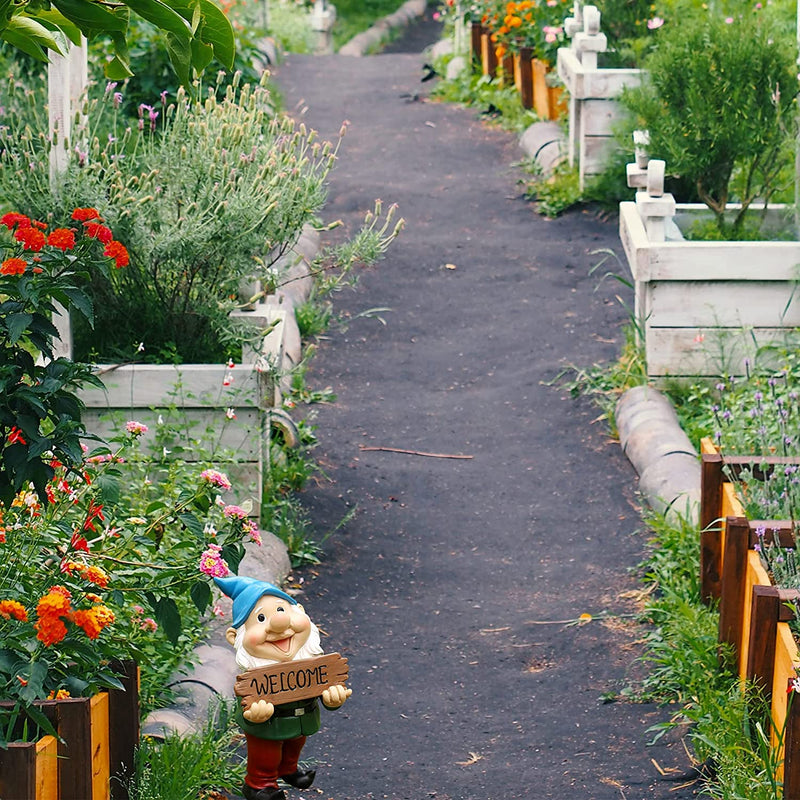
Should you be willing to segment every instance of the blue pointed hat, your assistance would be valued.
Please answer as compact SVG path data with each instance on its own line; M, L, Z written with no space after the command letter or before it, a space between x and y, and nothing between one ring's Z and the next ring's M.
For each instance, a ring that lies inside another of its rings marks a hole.
M265 595L269 595L283 599L296 606L297 601L274 585L270 583L243 576L233 576L224 578L215 577L214 581L223 593L233 600L232 625L236 629L244 623L261 597Z

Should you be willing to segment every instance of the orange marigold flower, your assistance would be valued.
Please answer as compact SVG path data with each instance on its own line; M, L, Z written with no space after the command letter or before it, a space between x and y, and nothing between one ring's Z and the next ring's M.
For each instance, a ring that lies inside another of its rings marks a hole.
M22 243L24 249L36 252L40 251L45 246L46 238L43 232L33 227L19 227L14 234L14 238L18 241Z
M59 228L52 231L47 237L47 244L63 251L69 250L75 248L75 235L72 230L65 228Z
M113 239L113 234L110 228L97 222L84 222L86 236L97 239L104 244L109 244Z
M71 696L69 691L64 689L59 689L57 692L54 690L50 692L47 698L49 700L60 700L69 698Z
M0 616L7 620L12 618L23 622L27 621L27 612L23 605L17 601L11 600L0 601Z
M98 638L102 628L93 609L84 609L75 611L72 616L72 621L84 631L88 638L93 639Z
M0 217L0 224L5 225L10 230L19 225L26 227L30 226L31 223L29 218L22 214L15 212L9 212Z
M93 208L75 208L72 214L72 219L81 222L100 218L99 212Z
M99 595L92 593L87 592L85 596L90 601L94 603L99 603L103 600Z
M115 622L115 614L106 606L101 604L93 607L93 611L98 622L101 628L107 627Z
M59 585L55 585L50 588L49 593L59 595L67 599L67 600L71 599L71 594L67 588L63 586Z
M59 643L67 636L67 630L66 626L59 617L50 616L46 616L39 619L34 626L37 631L37 638L47 646Z
M90 582L102 588L107 588L109 581L109 576L100 568L96 566L85 566L81 569L81 573L84 578Z
M106 244L103 254L104 255L114 259L116 268L121 268L129 264L129 255L125 246L118 241L112 240Z
M24 273L27 267L27 262L23 259L14 257L3 261L0 267L0 274L9 275L20 275Z

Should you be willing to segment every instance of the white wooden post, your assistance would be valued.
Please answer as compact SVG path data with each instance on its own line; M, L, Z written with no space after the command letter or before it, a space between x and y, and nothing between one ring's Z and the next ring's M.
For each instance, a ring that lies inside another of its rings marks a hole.
M675 200L672 193L664 193L665 161L658 159L648 161L646 191L637 192L635 200L638 212L644 224L649 242L665 242L666 219L674 217L676 208Z
M573 7L573 15L564 19L564 31L568 38L573 39L576 33L583 30L583 6L581 0L574 0Z
M647 187L647 170L649 159L646 148L649 143L649 131L637 130L633 132L635 162L626 165L627 179L627 185L631 188L635 188L637 193L646 191Z
M68 169L70 150L77 145L73 138L73 126L75 110L80 108L88 82L88 65L86 39L82 38L80 46L71 45L67 54L63 56L51 50L48 68L48 99L49 133L53 144L50 154L50 186L55 186L59 175ZM72 337L69 315L66 309L57 304L57 312L53 321L59 332L59 341L54 348L56 357L72 357Z
M583 67L589 70L596 70L598 53L607 51L607 36L600 32L600 25L601 15L596 6L588 5L583 8L583 31L579 31L574 34L572 45Z

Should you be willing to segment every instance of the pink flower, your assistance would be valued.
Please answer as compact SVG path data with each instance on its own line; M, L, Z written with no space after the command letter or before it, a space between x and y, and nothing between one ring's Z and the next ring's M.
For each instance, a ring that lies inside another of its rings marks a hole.
M202 480L210 484L221 488L226 491L231 489L232 485L226 475L214 469L207 469L202 472L200 476Z
M219 618L225 618L227 615L225 611L219 604L220 603L215 603L213 607L212 606L212 611L213 615Z
M664 23L664 19L657 16L647 21L647 28L650 30L654 30L660 28Z
M228 518L240 519L244 519L247 517L247 513L240 507L236 505L226 505L223 510L223 514Z
M143 630L151 632L155 632L158 628L157 624L153 618L148 617L142 619L139 623L139 627Z
M148 427L142 423L132 420L126 423L126 428L127 432L137 437L142 435L148 432Z
M228 408L225 415L227 419L232 420L236 419L236 417L235 410L232 408Z
M218 545L211 544L201 555L199 566L200 572L213 577L224 577L229 574L229 569L227 564L220 554L222 548Z
M734 21L733 17L728 17L723 21L727 24L732 24Z
M243 521L243 529L258 546L262 546L262 539L261 534L255 522L249 519Z

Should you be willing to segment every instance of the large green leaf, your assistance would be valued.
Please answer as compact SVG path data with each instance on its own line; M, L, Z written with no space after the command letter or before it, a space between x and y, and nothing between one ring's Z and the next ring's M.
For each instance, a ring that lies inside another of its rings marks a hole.
M165 37L165 41L171 64L181 84L187 88L191 85L192 52L191 45L189 41L167 33Z
M125 4L134 12L160 29L188 42L191 36L191 31L184 18L168 5L158 0L124 0Z
M202 16L198 32L200 40L211 45L214 50L214 55L219 62L229 70L233 67L235 52L235 35L230 22L225 14L211 0L167 0L172 8L194 26L198 8Z
M48 62L47 50L51 49L63 55L67 50L62 46L66 38L62 35L58 38L42 24L29 17L15 14L7 23L5 28L0 33L0 38L38 60Z
M80 29L55 8L51 8L46 10L37 10L35 16L36 19L44 24L49 23L48 28L53 31L53 26L62 31L67 38L75 45L80 45L82 33Z
M117 14L109 10L104 6L91 0L52 0L54 6L69 20L73 23L89 38L100 32L109 33L127 31L127 20L124 15Z

